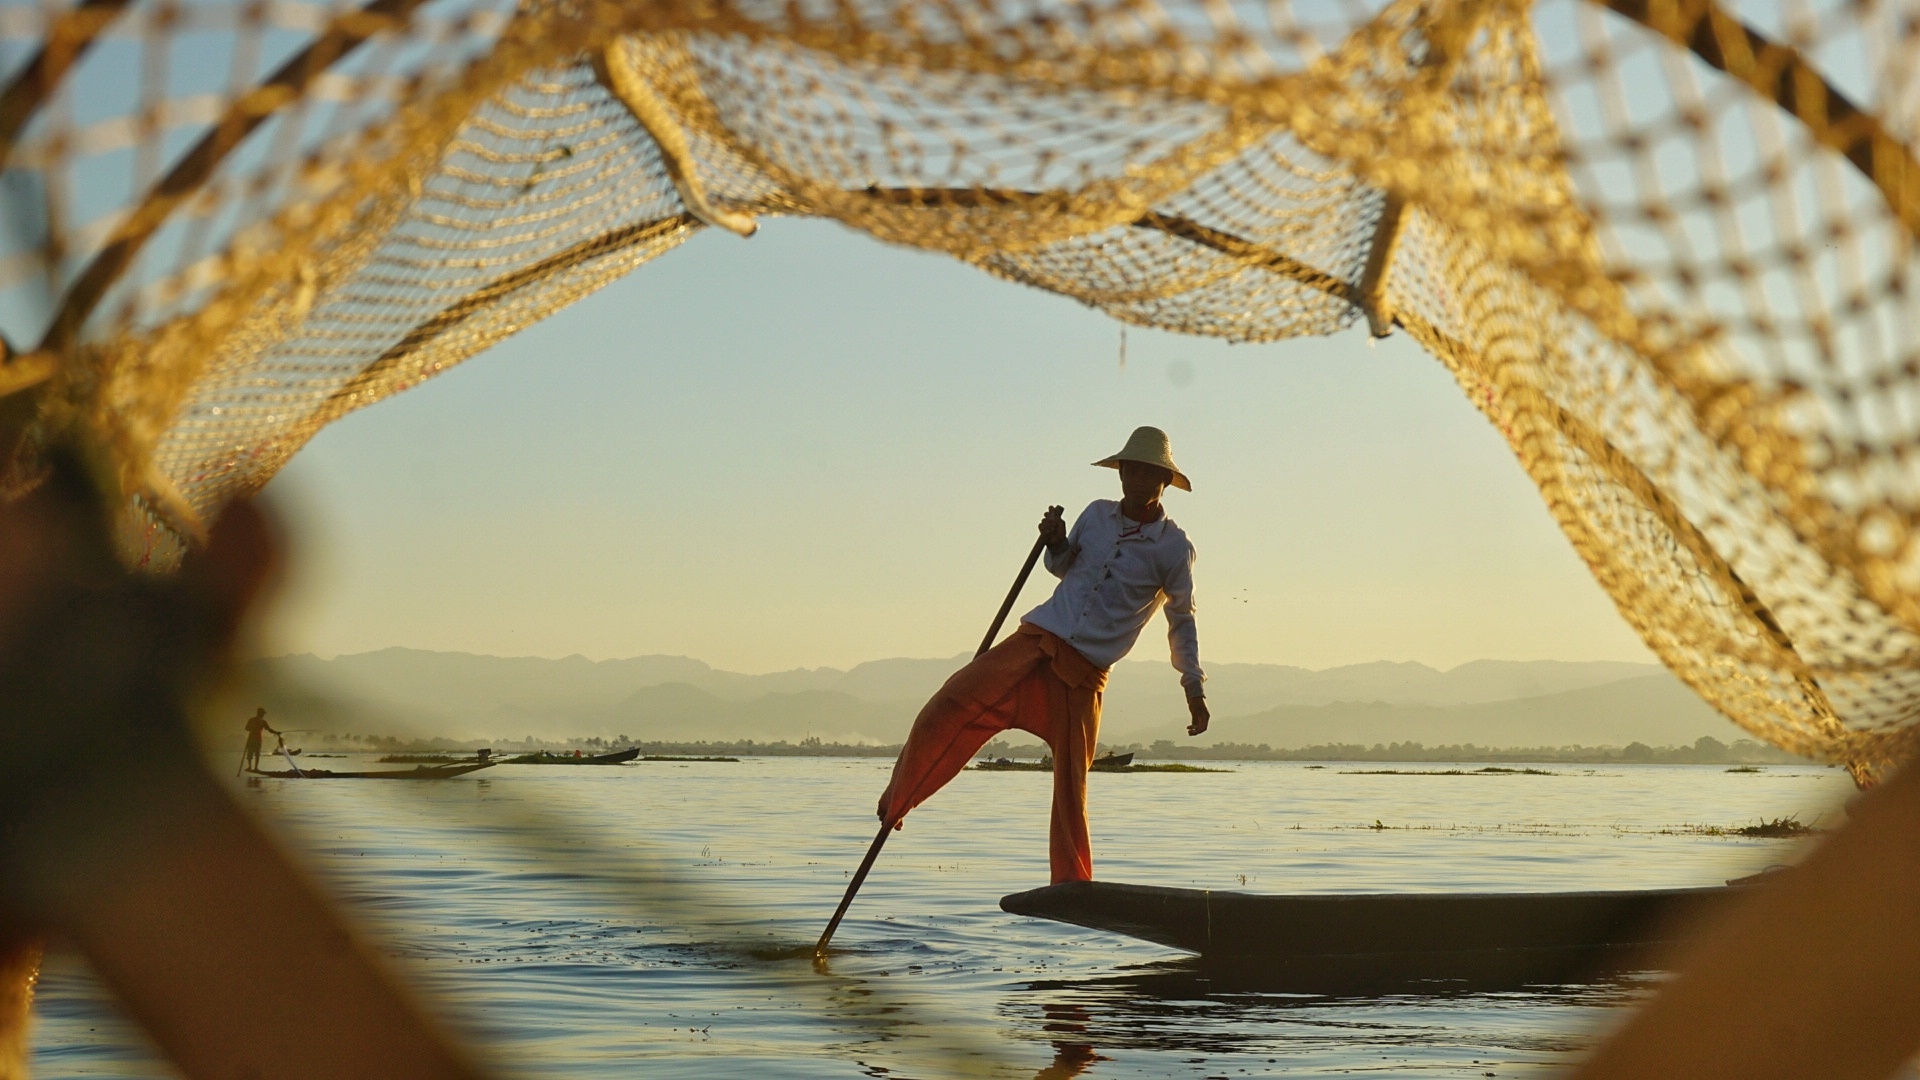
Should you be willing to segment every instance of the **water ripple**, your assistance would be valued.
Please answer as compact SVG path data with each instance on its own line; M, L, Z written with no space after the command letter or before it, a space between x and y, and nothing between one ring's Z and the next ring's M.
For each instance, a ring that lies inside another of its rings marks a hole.
M1212 976L1156 945L1001 914L997 897L1045 882L1046 776L1016 773L968 774L908 819L842 929L825 974L804 957L871 836L871 804L886 777L886 763L773 758L671 767L508 769L432 785L262 782L239 796L289 837L404 972L509 1074L546 1077L707 1076L764 1073L801 1077L984 1075L1067 1077L1405 1074L1480 1077L1537 1075L1567 1062L1614 1011L1647 991L1643 980L1493 994L1462 992L1353 999L1274 994ZM1784 816L1833 821L1849 787L1833 770L1779 768L1737 777L1709 767L1649 767L1552 775L1380 775L1254 763L1227 774L1095 776L1091 795L1098 874L1103 880L1276 892L1511 890L1650 887L1714 883L1790 857L1790 842L1673 831L1684 824L1738 825ZM33 1067L39 1078L169 1076L73 956L51 957L38 1002Z

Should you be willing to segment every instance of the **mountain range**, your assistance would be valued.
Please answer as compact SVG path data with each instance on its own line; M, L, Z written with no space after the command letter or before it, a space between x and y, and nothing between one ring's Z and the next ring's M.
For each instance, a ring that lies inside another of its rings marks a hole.
M285 723L302 729L402 736L503 739L601 736L639 741L801 741L898 743L921 704L967 657L876 660L847 669L813 668L763 674L728 673L686 656L650 656L611 660L512 658L394 648L327 659L304 654L257 661L250 670L262 703ZM1274 664L1221 664L1209 667L1208 696L1215 723L1203 742L1265 743L1276 748L1335 743L1417 742L1493 746L1683 744L1705 735L1728 740L1741 734L1662 667L1637 663L1479 660L1444 671L1416 663L1383 661L1318 670ZM1113 744L1185 738L1186 711L1176 673L1164 663L1132 661L1115 666L1105 698L1102 740Z

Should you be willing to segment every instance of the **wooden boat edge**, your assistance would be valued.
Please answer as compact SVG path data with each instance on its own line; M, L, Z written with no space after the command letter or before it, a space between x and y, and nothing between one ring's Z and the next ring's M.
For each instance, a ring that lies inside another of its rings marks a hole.
M1507 893L1499 892L1266 894L1101 882L1071 882L1005 895L999 903L1003 911L1129 936L1217 960L1246 961L1394 958L1567 953L1643 948L1673 939L1680 928L1701 910L1741 891L1742 886L1714 886L1637 890L1577 890L1547 893ZM1404 915L1410 909L1432 917L1479 908L1552 907L1597 910L1617 909L1626 919L1603 919L1577 940L1543 940L1395 949L1303 948L1282 944L1285 934L1246 933L1248 918L1311 917L1340 913L1363 922L1367 911ZM1216 921L1224 933L1216 940Z
M447 779L492 767L499 762L487 761L445 766L420 765L413 769L374 771L339 772L323 769L303 770L300 775L288 770L254 770L248 775L278 779Z
M628 763L637 759L641 752L638 746L604 754L571 758L559 756L522 755L502 759L497 763L519 765L615 765Z

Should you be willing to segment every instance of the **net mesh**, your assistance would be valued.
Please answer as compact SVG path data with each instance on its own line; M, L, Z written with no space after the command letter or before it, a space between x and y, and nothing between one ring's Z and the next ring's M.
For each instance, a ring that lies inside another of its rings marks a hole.
M131 559L164 568L225 501L256 490L325 423L433 376L711 226L746 232L765 214L830 217L886 241L944 252L1004 278L1071 296L1128 322L1252 342L1332 332L1364 320L1375 333L1405 331L1434 354L1501 434L1624 617L1676 673L1752 734L1869 777L1920 739L1920 376L1910 284L1920 179L1910 148L1920 116L1919 11L1912 0L791 0L372 0L362 6L273 0L54 0L0 5L0 188L9 227L0 239L0 399L16 431L3 482L31 486L41 448L76 436L101 449L126 497L122 538Z

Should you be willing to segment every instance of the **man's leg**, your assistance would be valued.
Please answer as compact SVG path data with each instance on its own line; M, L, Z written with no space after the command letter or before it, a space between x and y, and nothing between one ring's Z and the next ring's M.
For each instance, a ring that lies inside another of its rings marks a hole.
M1052 736L1048 740L1054 759L1054 778L1049 851L1052 883L1092 880L1092 859L1087 812L1087 780L1097 745L1101 693L1068 686L1050 673L1046 681Z
M883 822L896 823L959 773L987 741L1013 724L1017 710L1014 703L1016 689L1046 658L1030 636L1016 633L954 674L922 709L896 762L891 782L879 800L878 813Z

